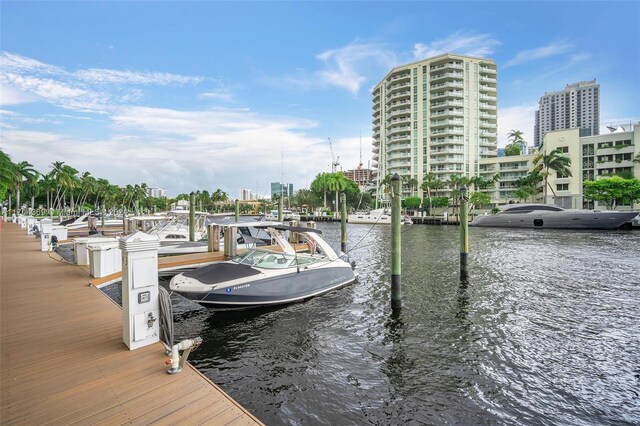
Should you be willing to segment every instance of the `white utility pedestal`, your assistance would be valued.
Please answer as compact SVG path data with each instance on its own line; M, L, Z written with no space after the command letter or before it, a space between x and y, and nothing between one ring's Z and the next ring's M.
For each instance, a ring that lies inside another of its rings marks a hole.
M37 220L35 217L29 216L26 219L26 223L27 235L33 235L34 232L33 227L37 222Z
M116 248L118 240L115 238L91 237L84 237L80 238L77 238L73 240L74 246L75 259L77 265L90 265L88 245L96 245L105 243L110 244L116 244ZM116 256L121 257L120 252Z
M117 241L113 241L105 243L98 242L86 245L89 252L89 258L90 274L95 278L100 278L122 271L122 262L121 251Z
M158 286L158 250L160 243L156 237L140 232L137 232L119 240L119 246L122 252L122 301L123 323L123 342L132 350L151 344L159 342L159 309Z
M59 242L66 241L68 238L68 231L66 227L64 226L53 226L51 231L51 235L56 237L58 241Z

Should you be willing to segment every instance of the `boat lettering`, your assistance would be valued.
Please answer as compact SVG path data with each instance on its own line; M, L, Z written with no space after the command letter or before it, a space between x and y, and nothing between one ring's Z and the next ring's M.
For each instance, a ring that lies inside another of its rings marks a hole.
M234 287L233 286L233 290L236 290L244 288L250 287L250 284L244 284L246 285L242 285Z

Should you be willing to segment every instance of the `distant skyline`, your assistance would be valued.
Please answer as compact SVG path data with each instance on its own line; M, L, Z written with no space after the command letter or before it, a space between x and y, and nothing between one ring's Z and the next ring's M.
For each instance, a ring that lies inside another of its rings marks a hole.
M503 147L510 129L522 130L526 141L532 145L534 114L540 96L580 81L596 79L601 89L601 124L640 120L640 2L105 2L51 2L1 1L0 12L0 147L16 161L29 161L41 172L49 172L51 163L58 160L119 185L141 183L167 189L168 195L221 188L233 199L243 187L265 195L274 181L291 182L296 189L307 187L318 173L331 171L332 157L328 137L344 171L358 166L361 146L364 166L371 160L371 90L393 67L446 52L491 58L498 64L498 147Z

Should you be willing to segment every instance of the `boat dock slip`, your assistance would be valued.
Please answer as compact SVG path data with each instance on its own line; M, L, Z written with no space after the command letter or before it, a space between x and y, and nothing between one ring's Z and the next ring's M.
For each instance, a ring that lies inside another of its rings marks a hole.
M130 352L122 341L122 313L119 307L95 287L87 285L88 275L80 268L50 258L46 252L41 252L39 240L24 234L22 229L12 224L1 224L0 229L0 389L1 393L0 420L1 424L151 424L184 424L249 425L261 423L208 379L188 364L181 374L169 375L166 371L164 348L159 342Z

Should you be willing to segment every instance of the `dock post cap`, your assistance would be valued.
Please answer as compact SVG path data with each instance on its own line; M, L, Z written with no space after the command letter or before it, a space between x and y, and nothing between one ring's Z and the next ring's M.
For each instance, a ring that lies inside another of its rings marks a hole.
M154 249L158 249L160 246L160 242L157 237L150 235L140 231L134 233L125 237L119 239L119 249L129 252L149 250Z
M395 172L393 176L392 176L391 180L396 181L401 179L399 175L396 173Z

